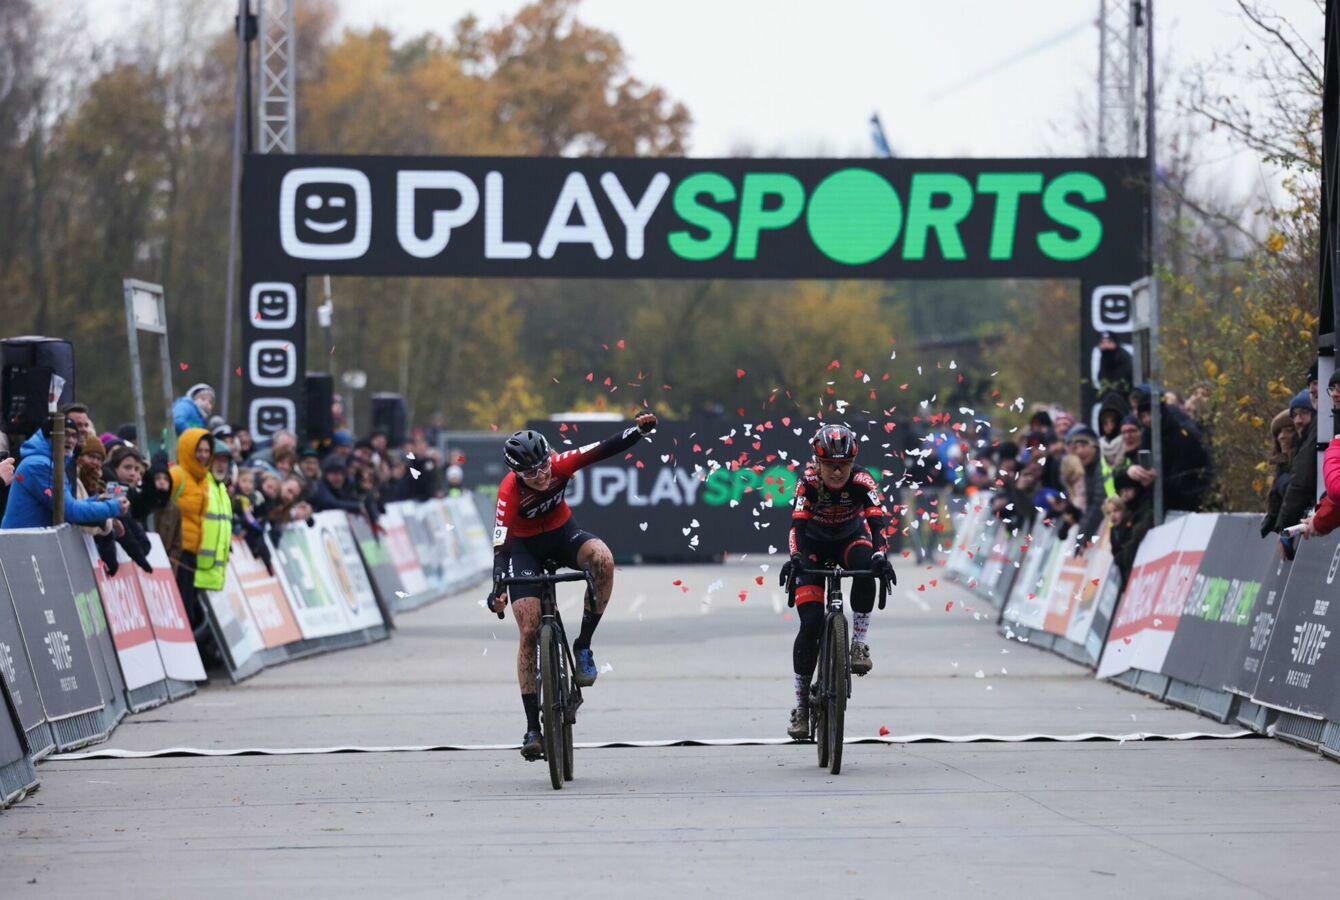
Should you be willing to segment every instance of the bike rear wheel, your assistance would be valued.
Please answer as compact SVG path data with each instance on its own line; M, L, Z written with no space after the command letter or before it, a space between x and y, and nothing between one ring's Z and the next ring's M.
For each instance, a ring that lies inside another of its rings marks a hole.
M841 770L844 735L845 709L850 680L850 650L847 638L847 621L844 615L836 614L830 621L828 631L829 680L827 686L827 719L829 754L829 767L832 774L837 775Z
M829 680L827 673L829 666L827 640L820 643L820 654L817 666L817 676L810 698L813 735L816 745L819 767L827 767L829 763L829 731L827 723L827 699L825 695Z
M541 706L544 750L553 789L558 790L563 787L563 739L562 690L560 677L557 629L551 624L543 624L539 638L539 699Z

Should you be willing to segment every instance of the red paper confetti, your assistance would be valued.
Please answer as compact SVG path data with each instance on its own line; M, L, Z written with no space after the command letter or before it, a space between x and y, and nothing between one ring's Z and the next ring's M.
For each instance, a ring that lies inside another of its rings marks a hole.
M746 374L745 370L741 369L737 369L737 379L742 379Z
M755 580L757 584L761 586L763 584L764 580L763 576L756 576Z
M879 731L879 735L884 738L890 734L890 730L885 726L880 726Z
M947 602L945 606L945 611L950 612L955 602L951 601Z
M186 362L180 363L180 367L181 371L185 372L189 369L189 365Z

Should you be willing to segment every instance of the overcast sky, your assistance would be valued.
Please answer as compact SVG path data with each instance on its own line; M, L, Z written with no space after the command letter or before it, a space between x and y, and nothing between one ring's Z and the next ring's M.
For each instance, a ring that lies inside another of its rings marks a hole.
M743 143L762 153L871 155L867 118L878 110L896 152L904 156L987 156L1082 155L1087 148L1074 125L1081 102L1094 103L1097 61L1096 0L944 0L934 3L892 0L677 0L673 3L585 0L578 9L582 20L616 34L630 57L632 73L684 102L694 118L689 152L696 156L724 155ZM1234 0L1157 0L1157 53L1172 60L1174 76L1241 45L1248 35ZM345 26L364 28L380 23L403 37L431 30L448 35L453 22L470 12L489 25L524 5L513 0L338 0ZM1243 191L1263 183L1257 161L1222 143L1209 147L1206 177L1228 179ZM1319 47L1323 20L1313 0L1265 0L1288 17ZM1063 33L1067 36L981 79L969 77ZM85 0L62 0L86 6L100 19L117 7ZM236 8L230 0L218 0L221 8ZM969 85L944 93L967 78Z

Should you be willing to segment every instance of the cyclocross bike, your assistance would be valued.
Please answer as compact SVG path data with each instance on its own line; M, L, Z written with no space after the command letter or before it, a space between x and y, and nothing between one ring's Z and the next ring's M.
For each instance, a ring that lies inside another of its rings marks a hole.
M507 587L514 584L540 584L541 620L537 654L537 693L541 711L543 747L553 789L560 790L564 782L573 780L573 727L582 698L580 688L573 682L571 674L574 669L573 657L556 604L555 587L556 583L585 581L587 587L586 602L591 603L595 593L594 575L588 570L557 574L558 565L546 560L542 576L505 577L495 582L491 596L497 597ZM504 619L504 612L498 611L497 616Z
M889 583L871 570L845 570L835 565L791 571L787 586L789 607L795 605L796 580L799 575L820 575L825 578L826 614L820 645L815 684L810 687L810 737L817 745L819 766L828 768L835 775L840 773L844 738L844 722L846 705L851 695L850 648L841 582L845 578L876 577L879 582L879 608L884 609Z

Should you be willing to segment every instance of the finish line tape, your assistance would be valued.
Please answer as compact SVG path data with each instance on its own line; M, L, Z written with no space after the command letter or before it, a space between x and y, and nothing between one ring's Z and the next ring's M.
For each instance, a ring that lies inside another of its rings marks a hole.
M140 759L174 757L217 757L318 755L359 753L406 753L496 751L519 750L520 743L500 744L452 744L385 746L347 746L296 748L259 748L211 749L179 747L140 751L109 748L86 752L57 754L46 757L50 761L73 761L107 759ZM1261 736L1248 730L1221 733L1199 732L1165 733L1138 732L1122 734L1090 732L1063 735L1034 733L1014 735L975 734L967 735L944 735L922 734L854 737L845 738L844 745L873 744L899 745L914 744L1027 743L1032 742L1058 743L1223 740ZM801 744L788 738L736 738L732 739L688 739L588 742L575 742L574 749L770 746Z

